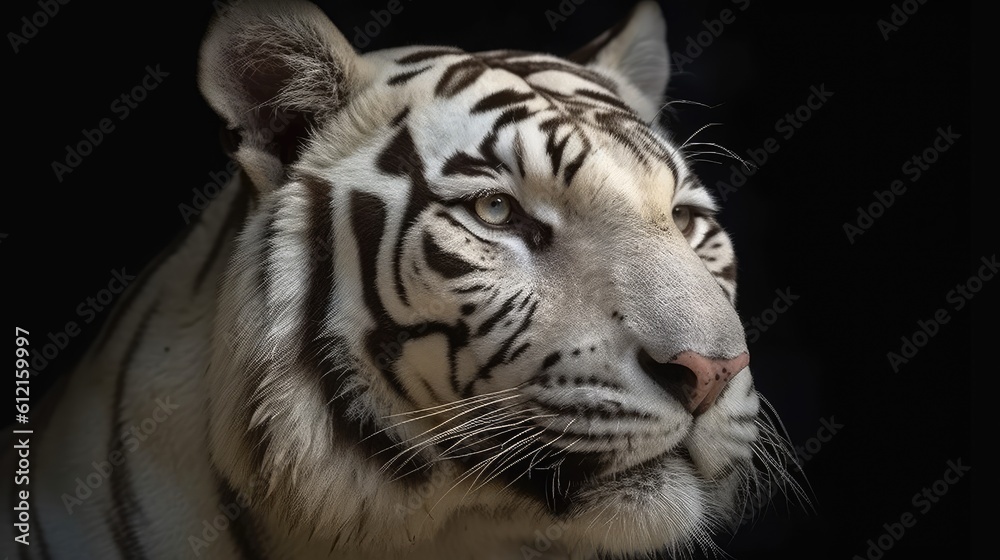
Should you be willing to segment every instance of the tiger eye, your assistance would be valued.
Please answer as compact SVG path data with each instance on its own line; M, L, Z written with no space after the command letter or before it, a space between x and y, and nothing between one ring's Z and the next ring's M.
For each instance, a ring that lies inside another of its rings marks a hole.
M678 206L673 209L673 218L676 225L683 235L686 235L690 234L694 224L692 213L690 207L686 206Z
M510 197L504 194L494 194L489 196L481 197L475 201L475 210L479 218L485 222L492 225L502 225L508 222L513 212L513 205Z

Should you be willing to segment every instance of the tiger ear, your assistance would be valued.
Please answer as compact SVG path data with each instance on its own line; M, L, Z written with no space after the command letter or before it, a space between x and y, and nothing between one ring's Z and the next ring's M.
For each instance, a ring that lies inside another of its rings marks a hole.
M655 117L661 105L670 74L670 63L666 38L666 24L659 5L651 0L638 3L624 20L569 56L570 60L597 70L603 70L626 82L626 86L620 93L623 99L633 107L642 118L649 121Z
M245 0L234 4L212 22L201 45L198 75L199 89L209 104L224 120L228 128L238 134L238 146L233 154L257 188L266 191L282 185L289 165L294 162L310 130L343 107L350 94L364 85L367 72L362 61L353 48L322 11L314 5L299 1L261 1Z

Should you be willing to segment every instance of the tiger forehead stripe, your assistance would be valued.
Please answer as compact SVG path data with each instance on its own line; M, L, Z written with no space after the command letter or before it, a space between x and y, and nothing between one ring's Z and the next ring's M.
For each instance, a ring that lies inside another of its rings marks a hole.
M496 154L496 146L501 129L539 115L538 129L545 135L544 150L554 177L561 177L563 184L568 187L594 150L593 132L602 133L608 141L624 148L642 165L648 168L657 163L665 164L677 179L677 168L670 151L663 140L657 137L630 107L614 95L585 87L577 87L569 94L526 79L535 71L548 70L570 71L585 79L593 78L588 70L573 67L563 63L526 65L522 63L512 63L499 54L480 58L470 56L448 65L435 87L435 94L451 97L468 88L484 74L490 65L506 69L512 68L521 72L530 91L523 91L510 87L487 93L472 104L470 115L501 111L478 148L478 154L473 151L458 151L447 158L441 171L443 176L456 175L491 177L511 170ZM514 147L518 173L524 178L524 146L519 133Z
M402 65L415 64L451 55L462 55L461 59L450 64L446 67L435 88L435 94L446 98L453 97L473 84L489 69L504 70L526 80L536 74L549 71L564 72L591 83L598 88L617 94L619 89L613 80L589 69L561 60L549 57L540 57L536 54L516 51L500 51L483 54L468 53L455 49L429 49L415 52L397 59L396 62ZM391 85L403 84L429 67L422 68L394 75L389 81Z

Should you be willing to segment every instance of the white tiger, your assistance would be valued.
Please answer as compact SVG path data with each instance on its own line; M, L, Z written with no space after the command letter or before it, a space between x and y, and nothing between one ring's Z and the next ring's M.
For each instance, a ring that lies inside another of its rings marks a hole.
M444 47L404 47L359 55L318 8L301 2L240 2L213 23L200 51L200 89L239 140L234 157L243 169L193 226L134 285L74 374L50 398L51 417L33 436L32 545L14 550L23 558L327 558L352 559L635 558L718 550L711 536L739 519L756 481L755 454L771 469L783 470L786 456L762 444L776 440L751 379L744 333L735 310L735 260L731 241L712 216L716 206L659 120L669 67L663 18L655 2L640 3L628 20L568 58L514 51L471 53Z

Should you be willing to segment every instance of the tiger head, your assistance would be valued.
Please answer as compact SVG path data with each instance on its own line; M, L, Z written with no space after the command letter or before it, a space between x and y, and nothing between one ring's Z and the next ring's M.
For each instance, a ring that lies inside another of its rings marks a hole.
M242 2L215 19L202 46L199 75L202 93L239 139L234 156L253 185L254 200L221 287L209 381L212 460L223 478L249 496L265 533L376 557L405 552L517 546L548 530L552 549L575 555L627 556L712 546L711 535L738 515L762 425L742 326L735 310L735 258L730 240L713 217L715 203L691 170L679 146L658 121L669 70L664 21L655 2L640 3L625 22L566 58L519 51L466 52L449 47L409 47L359 54L318 8L308 4Z

